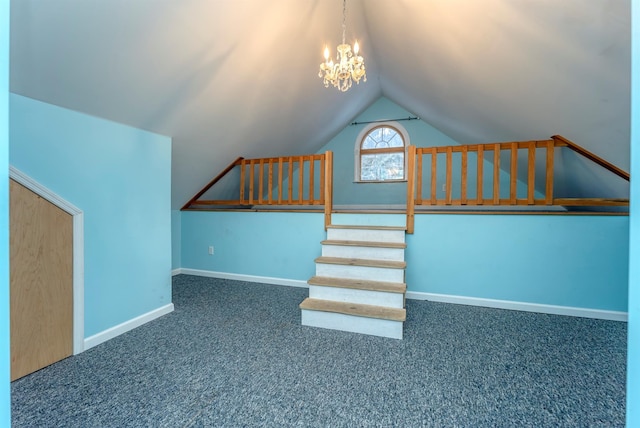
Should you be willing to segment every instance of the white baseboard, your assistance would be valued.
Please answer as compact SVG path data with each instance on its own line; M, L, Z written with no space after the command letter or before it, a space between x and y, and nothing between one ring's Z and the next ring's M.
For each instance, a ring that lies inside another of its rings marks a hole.
M437 302L459 304L484 307L531 312L599 319L627 322L628 318L627 312L613 311L594 309L563 306L502 300L440 294L407 291L406 297L410 299L421 300L427 300Z
M171 276L175 276L180 274L182 273L182 269L178 268L179 269L173 269L171 272Z
M307 282L303 280L298 280L270 277L248 275L213 271L193 269L181 268L179 273L190 275L226 279L269 284L308 288Z
M115 337L127 332L146 323L165 315L173 311L175 306L171 303L156 309L125 322L84 339L84 350L89 349Z
M572 307L492 299L491 299L410 291L406 291L406 298L416 300L427 300L437 302L512 310L589 318L627 322L628 318L627 312ZM182 268L174 270L182 274L262 283L308 288L307 281L239 274Z

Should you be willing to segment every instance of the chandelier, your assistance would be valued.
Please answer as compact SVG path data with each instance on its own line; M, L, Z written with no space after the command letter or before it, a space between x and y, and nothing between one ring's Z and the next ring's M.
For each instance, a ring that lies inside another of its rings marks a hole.
M352 49L350 45L345 43L346 23L346 0L343 0L342 42L337 48L336 64L330 57L330 53L329 48L325 46L324 55L325 61L320 64L320 70L318 76L323 78L324 87L329 87L330 84L343 92L347 91L352 85L353 80L358 84L361 78L366 82L366 74L363 57L359 55L359 46L357 40L354 44L352 54Z

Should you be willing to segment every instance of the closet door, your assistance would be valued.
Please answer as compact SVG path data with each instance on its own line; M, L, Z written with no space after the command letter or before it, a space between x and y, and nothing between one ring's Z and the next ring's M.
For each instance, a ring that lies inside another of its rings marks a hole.
M10 180L10 317L11 377L12 381L72 355L73 349L73 221L72 216L18 183Z

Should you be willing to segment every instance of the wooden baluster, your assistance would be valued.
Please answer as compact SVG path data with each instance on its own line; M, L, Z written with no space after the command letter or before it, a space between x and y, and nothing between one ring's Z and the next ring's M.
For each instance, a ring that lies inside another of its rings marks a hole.
M285 161L284 158L280 157L278 159L278 204L282 205L283 185L283 165Z
M287 199L288 204L292 204L293 199L292 189L293 191L293 157L290 156L288 159L288 201Z
M437 205L437 148L433 147L431 150L431 205Z
M408 146L407 175L407 198L406 223L407 233L411 234L414 232L415 200L414 188L416 176L415 172L416 156L416 147L412 145ZM419 170L421 167L421 154L418 155ZM422 180L420 171L418 174L418 184ZM417 194L420 195L420 190ZM421 187L420 184L417 186Z
M555 141L551 140L547 142L546 153L546 174L545 197L545 205L553 205L554 194L554 155Z
M467 163L468 149L466 145L461 147L461 201L461 205L467 205Z
M331 223L332 202L333 174L333 160L332 162L333 154L331 151L327 151L325 155L326 159L325 166L326 171L325 172L325 231Z
M245 200L245 167L246 161L243 159L240 164L240 205L244 204Z
M483 179L484 151L484 145L478 145L477 152L477 193L476 202L479 206L483 204Z
M315 171L314 167L315 163L315 156L312 155L310 158L309 171L309 204L314 205L315 203L314 181L314 177Z
M269 158L268 169L268 204L271 205L273 201L273 158Z
M445 196L447 205L451 205L452 201L452 147L449 145L446 149L446 194Z
M500 144L496 143L493 148L494 152L494 161L493 194L493 205L500 205Z
M321 155L320 162L320 188L319 192L320 204L324 205L325 203L325 163L326 155Z
M248 179L250 180L249 185L249 203L251 206L254 202L254 179L255 181L254 172L254 164L255 160L250 160L250 166L249 164L250 169L249 174L250 178Z
M528 145L528 169L527 192L527 202L530 206L534 204L535 194L535 169L536 149L535 142L530 142Z
M264 174L264 160L262 157L259 162L259 176L258 185L259 183L258 200L259 204L263 204L263 200Z
M517 164L518 144L515 142L511 144L511 154L510 177L510 204L515 205L517 204L516 200L517 196Z
M302 205L303 203L303 192L304 184L303 186L304 168L304 157L300 156L298 161L299 163L299 175L298 196L298 203Z
M417 149L413 145L414 149L413 157L416 164L415 176L413 179L415 183L416 189L416 196L415 200L418 205L422 205L422 195L423 159L423 152L421 149ZM409 155L408 164L409 166L411 161L411 156Z

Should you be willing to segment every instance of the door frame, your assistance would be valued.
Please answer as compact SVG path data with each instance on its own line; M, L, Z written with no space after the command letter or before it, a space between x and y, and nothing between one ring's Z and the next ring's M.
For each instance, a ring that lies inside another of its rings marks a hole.
M83 211L50 190L40 184L16 168L9 166L9 178L13 180L27 188L72 216L73 226L73 354L75 355L84 351L84 216Z

